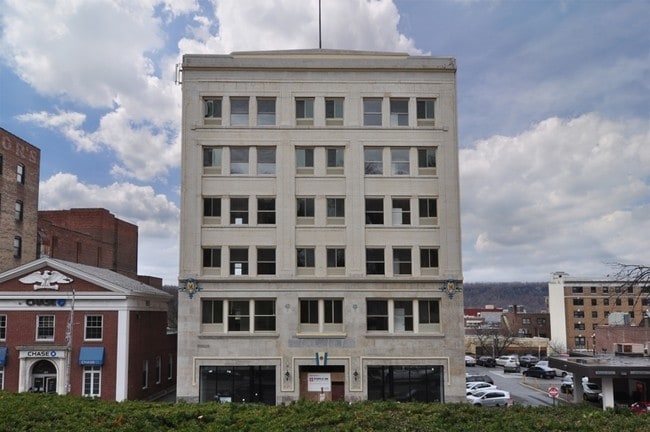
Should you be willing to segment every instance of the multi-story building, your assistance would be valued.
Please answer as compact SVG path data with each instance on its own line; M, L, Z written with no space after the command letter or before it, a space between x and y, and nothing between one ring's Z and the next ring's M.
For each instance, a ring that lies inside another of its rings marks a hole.
M273 404L302 399L464 401L464 356L455 63L454 59L392 53L319 50L247 52L226 55L184 55L181 72L183 97L180 274L179 322L178 399L189 401L246 401Z
M510 334L520 338L530 338L535 337L546 338L550 338L550 325L549 321L550 315L546 312L527 312L519 305L513 305L503 314L502 323Z
M632 321L637 321L643 318L644 311L650 307L650 287L630 284L612 278L602 277L572 277L562 272L557 272L552 274L549 284L549 304L552 344L564 347L568 351L578 351L593 352L596 345L596 326L610 324L610 313L622 317L628 317Z
M37 258L37 217L39 186L40 162L40 149L0 127L0 272L24 264Z

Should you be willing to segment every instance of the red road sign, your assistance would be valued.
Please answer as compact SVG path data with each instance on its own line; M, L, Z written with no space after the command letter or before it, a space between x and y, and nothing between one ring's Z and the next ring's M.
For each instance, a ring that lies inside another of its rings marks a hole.
M559 392L558 388L554 386L550 386L548 389L548 395L553 398L557 398L559 396Z

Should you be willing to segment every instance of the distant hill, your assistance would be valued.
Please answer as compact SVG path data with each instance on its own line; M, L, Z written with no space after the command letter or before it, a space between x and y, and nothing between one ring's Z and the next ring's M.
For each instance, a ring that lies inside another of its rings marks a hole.
M546 310L545 300L548 295L548 282L480 282L476 283L463 283L464 299L464 308L481 308L487 305L493 305L499 308L506 308L511 305L521 305L525 308L527 312L538 312Z

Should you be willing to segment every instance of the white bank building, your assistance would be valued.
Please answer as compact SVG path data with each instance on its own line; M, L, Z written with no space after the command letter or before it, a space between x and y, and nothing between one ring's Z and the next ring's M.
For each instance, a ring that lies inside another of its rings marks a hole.
M225 55L185 55L178 74L182 87L182 179L178 337L178 400L277 404L300 400L384 400L450 402L465 399L465 380L455 59L394 53L319 50L242 52Z

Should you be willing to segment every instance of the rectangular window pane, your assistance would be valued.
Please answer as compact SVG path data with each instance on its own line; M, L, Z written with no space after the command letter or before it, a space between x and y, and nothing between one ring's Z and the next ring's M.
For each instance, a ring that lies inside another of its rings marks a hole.
M55 317L52 315L37 316L37 339L42 340L54 340L54 323Z
M221 217L221 198L204 198L203 202L203 206L204 210L203 215L206 217Z
M0 340L4 340L6 339L7 319L6 315L0 315Z
M385 300L367 300L367 331L388 331L388 302Z
M409 175L410 171L409 160L409 148L392 148L391 151L391 171L392 175Z
M341 218L345 217L345 198L327 198L326 202L327 204L327 218Z
M436 168L436 153L435 148L419 148L418 151L418 168Z
M296 98L296 119L313 119L313 108L314 98Z
M383 172L383 150L380 148L364 148L364 170L366 175L381 175Z
M381 275L385 274L384 253L384 249L378 248L366 248L366 273L370 275Z
M439 324L440 322L439 302L436 300L422 300L422 299L418 301L419 317L419 324Z
M327 167L330 168L336 167L341 168L344 166L344 148L327 148Z
M102 315L87 315L86 318L85 339L102 339L103 319Z
M248 126L249 122L249 98L230 98L231 115L230 124L233 126Z
M421 268L438 268L438 250L433 248L421 248L420 251Z
M230 174L249 175L249 147L230 147Z
M413 331L413 300L395 300L394 303L394 315L393 317L394 331L397 332Z
M318 324L318 300L300 300L300 324Z
M222 118L222 98L204 98L204 118Z
M302 268L313 268L315 265L315 252L314 248L297 248L297 267Z
M257 147L257 175L274 175L276 172L276 151L275 147Z
M390 99L390 117L391 127L408 126L408 99Z
M275 275L275 259L276 253L275 249L268 248L259 248L257 251L257 273L265 275Z
M383 198L365 198L366 215L365 213L366 220L366 224L384 224L383 207Z
M364 114L364 126L382 126L382 99L378 98L364 98L363 102Z
M228 302L228 331L250 331L250 308L248 300L239 301L237 300L232 300Z
M258 126L267 126L276 124L276 102L275 98L257 98L257 122Z
M343 119L343 98L325 98L325 109L326 119Z
M230 198L230 223L238 225L245 224L249 224L248 213L248 198Z
M203 267L212 268L220 268L221 264L221 252L220 248L203 248Z
M314 217L314 198L297 198L297 217Z
M417 99L416 106L417 104L417 120L434 120L434 99Z
M230 248L230 275L248 275L248 248Z
M326 255L327 253L327 268L345 268L345 249L341 248L327 248Z
M258 224L276 224L275 202L275 198L258 198Z
M222 147L203 147L203 167L208 167L221 168L222 152Z
M407 225L411 224L410 211L410 199L392 199L392 221L393 225Z
M411 249L405 248L393 248L393 270L394 274L399 275L412 275L412 268Z
M324 308L325 312L324 321L326 323L330 323L343 324L343 311L342 300L324 300Z
M298 168L313 168L314 165L313 148L296 148L296 164Z
M419 206L419 218L433 218L437 217L437 200L432 198L422 198L418 200Z
M276 319L275 314L275 300L256 300L255 304L254 331L275 331L276 328L275 323Z
M223 300L202 300L202 324L223 324Z

